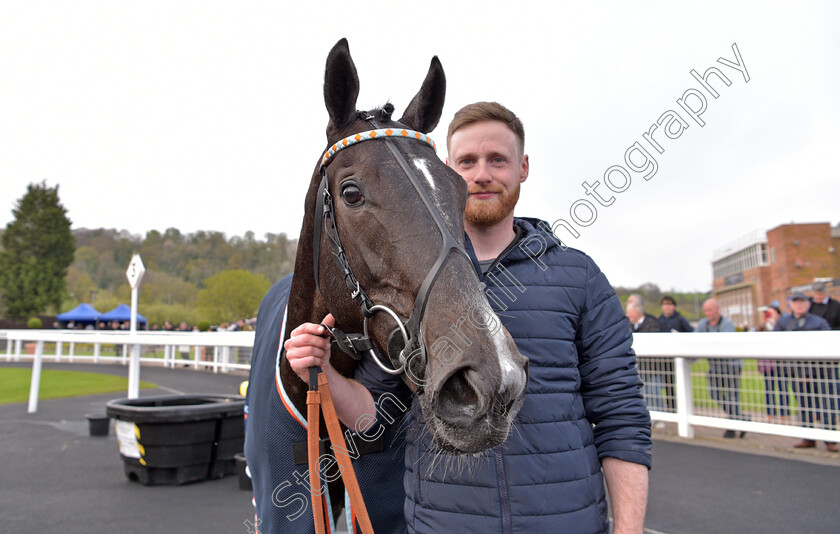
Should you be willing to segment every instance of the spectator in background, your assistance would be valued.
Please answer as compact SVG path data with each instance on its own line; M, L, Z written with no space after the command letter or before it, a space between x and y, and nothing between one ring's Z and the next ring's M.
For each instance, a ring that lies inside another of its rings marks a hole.
M672 296L664 295L660 302L662 313L658 319L660 330L662 332L693 332L693 328L689 323L676 309L676 301ZM665 390L665 400L668 411L675 411L675 396L674 379L673 360L669 359L664 360L662 374Z
M693 332L693 329L689 323L676 309L676 303L673 297L667 295L662 297L660 304L662 313L658 319L660 330L662 332Z
M708 358L709 369L708 376L710 395L731 419L741 419L740 404L740 377L744 360L736 359ZM694 332L735 332L734 323L729 319L722 316L719 304L713 297L704 302L703 307L705 318L700 320ZM724 438L735 438L736 432L730 429L725 431ZM741 431L740 438L744 437L747 432Z
M836 376L834 362L826 362L799 360L795 368L795 382L800 408L800 416L803 427L814 428L817 413L819 414L824 427L828 429L836 429L836 400L834 396ZM789 302L792 313L783 315L774 327L774 331L807 331L830 330L829 324L824 318L808 313L811 303L805 294L797 292L790 297ZM816 444L815 440L803 439L794 448L814 448ZM837 452L838 448L835 442L826 442L827 451Z
M637 302L644 310L644 300L641 294L637 293L633 293L628 296L627 303L633 302Z
M179 345L178 348L179 356L181 359L189 361L190 359L190 345ZM178 332L190 332L190 328L187 323L182 321L177 329ZM185 368L189 364L184 364Z
M813 314L825 318L832 330L840 330L840 302L830 297L826 293L826 283L817 281L812 284L813 300L809 312ZM838 373L837 364L833 362L824 362L828 368L826 374L826 379L831 384L823 384L823 387L835 393L840 393L840 373ZM838 402L833 393L830 398L832 399L832 413L836 414L833 407Z
M764 376L766 412L769 421L778 415L782 423L786 420L789 410L788 387L789 365L779 361L760 359L757 363L758 370ZM781 311L777 306L771 305L764 311L764 323L759 327L759 331L772 331L781 316ZM775 401L778 394L778 403Z
M829 297L825 291L826 287L825 282L815 282L812 284L813 302L808 313L824 318L828 323L832 330L840 330L840 302Z
M626 306L626 310L625 314L629 321L631 328L634 333L639 332L660 332L659 323L656 317L645 312L643 306L638 301L628 299Z
M758 370L764 378L764 404L768 421L773 422L773 418L778 416L781 422L787 421L788 411L788 381L790 365L784 361L766 360L757 360ZM758 328L758 332L771 332L782 315L782 311L776 305L770 305L764 312L764 321ZM777 393L779 398L779 402L775 402Z
M648 408L653 410L662 411L665 405L662 396L662 390L664 383L661 367L655 359L646 359L639 362L639 371L644 384L643 392ZM653 315L645 313L643 308L638 299L628 299L625 308L625 313L633 333L660 332L659 322ZM654 425L658 428L664 427L664 421L659 421Z

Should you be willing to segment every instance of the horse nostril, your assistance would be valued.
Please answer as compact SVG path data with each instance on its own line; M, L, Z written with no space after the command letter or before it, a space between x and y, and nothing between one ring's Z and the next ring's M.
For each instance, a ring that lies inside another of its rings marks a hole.
M467 425L485 414L490 404L478 388L479 373L471 368L461 368L451 374L440 387L434 409L439 418L452 425Z
M519 399L523 396L527 387L528 377L528 363L526 360L523 370L516 373L507 375L502 383L496 399L504 414L513 415L511 411L514 407Z

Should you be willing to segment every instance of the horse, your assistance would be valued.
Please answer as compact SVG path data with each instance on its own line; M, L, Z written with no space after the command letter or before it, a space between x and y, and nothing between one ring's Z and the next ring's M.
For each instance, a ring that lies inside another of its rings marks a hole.
M466 251L463 215L468 194L464 180L436 156L433 142L423 132L434 130L442 114L446 81L440 61L434 56L425 79L400 119L393 120L393 104L362 112L355 110L360 81L345 38L330 50L325 67L324 97L329 119L326 131L327 145L310 179L292 279L284 278L269 291L260 306L246 405L246 455L253 483L260 532L310 532L312 519L301 518L310 503L303 473L290 459L296 443L305 442L307 384L294 373L284 354L283 343L295 327L306 322L319 323L329 312L336 318L336 337L344 352L333 349L330 364L343 375L352 378L358 357L373 358L384 371L401 377L417 397L425 424L442 450L456 454L476 454L503 443L522 404L527 380L527 363L487 302L472 259ZM366 501L377 491L390 498L368 507L376 532L401 531L402 515L402 477L404 445L393 427L382 436L384 450L355 456L353 461ZM342 486L328 463L323 474L330 488L324 496L326 514L335 516L341 509ZM348 443L355 439L348 428Z

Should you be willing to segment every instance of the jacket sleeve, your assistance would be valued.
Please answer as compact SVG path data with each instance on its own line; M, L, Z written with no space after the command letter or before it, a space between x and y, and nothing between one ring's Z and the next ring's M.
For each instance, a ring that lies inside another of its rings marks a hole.
M369 355L365 354L361 359L354 372L354 379L368 389L372 396L377 409L376 423L386 427L401 420L403 415L409 410L412 400L412 393L400 377L388 374L381 370Z
M595 444L600 458L611 457L644 465L650 468L652 447L650 423L650 417L641 393L641 382L637 368L635 354L632 348L632 336L618 298L605 277L591 259L587 258L588 262L585 286L585 301L576 338L581 379L581 392L587 418L593 425Z

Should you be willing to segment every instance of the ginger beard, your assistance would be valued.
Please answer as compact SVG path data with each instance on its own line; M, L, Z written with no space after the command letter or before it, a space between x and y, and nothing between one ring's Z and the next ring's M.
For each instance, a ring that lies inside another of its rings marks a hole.
M518 201L521 183L517 183L515 189L508 191L503 187L499 185L484 187L470 187L465 213L465 221L478 226L490 226L499 223L512 213ZM476 199L471 195L486 192L498 193L492 199Z

